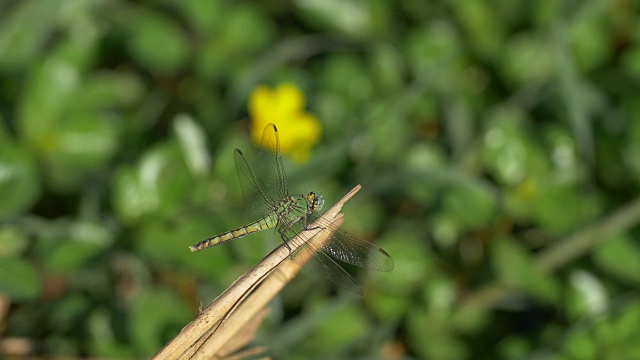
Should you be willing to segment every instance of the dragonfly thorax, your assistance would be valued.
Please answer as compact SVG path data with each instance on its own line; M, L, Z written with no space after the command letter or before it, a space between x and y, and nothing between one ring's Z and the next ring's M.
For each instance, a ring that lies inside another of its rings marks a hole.
M324 200L323 196L315 192L311 192L306 196L307 206L309 211L320 211L324 204Z

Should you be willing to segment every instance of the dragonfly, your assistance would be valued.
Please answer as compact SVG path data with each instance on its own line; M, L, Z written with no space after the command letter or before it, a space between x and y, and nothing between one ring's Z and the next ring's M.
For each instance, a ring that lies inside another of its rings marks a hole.
M256 163L252 170L242 152L236 148L234 152L234 159L240 183L246 213L253 222L239 228L205 239L190 247L190 252L195 252L254 233L274 228L274 239L281 241L291 250L290 243L297 234L320 227L330 229L333 234L328 242L318 245L308 241L291 253L290 258L313 276L319 274L342 288L360 296L364 295L362 288L350 274L334 260L371 270L382 271L391 271L394 266L393 259L385 250L367 241L351 236L343 230L327 222L323 222L318 213L324 205L324 198L319 193L312 191L305 195L289 195L288 184L281 155L278 130L274 124L268 124L264 130Z

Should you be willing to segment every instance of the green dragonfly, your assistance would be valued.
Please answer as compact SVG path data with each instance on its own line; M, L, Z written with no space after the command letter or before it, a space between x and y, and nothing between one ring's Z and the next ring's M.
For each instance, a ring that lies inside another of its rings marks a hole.
M190 247L190 251L194 252L260 231L275 228L274 236L278 241L282 240L287 246L298 233L312 229L310 225L319 219L318 212L324 204L324 198L315 192L311 192L306 195L288 195L288 185L280 152L278 130L274 124L268 124L263 132L262 141L256 165L253 172L240 149L235 149L234 158L240 182L246 212L253 222L247 225L204 240ZM382 249L366 241L351 236L330 224L321 222L317 226L324 228L330 228L333 232L331 239L326 243L318 248L307 242L291 254L291 259L313 274L319 274L345 289L360 296L364 294L360 286L334 259L363 268L380 271L391 271L394 266L393 259ZM305 264L301 259L309 259Z

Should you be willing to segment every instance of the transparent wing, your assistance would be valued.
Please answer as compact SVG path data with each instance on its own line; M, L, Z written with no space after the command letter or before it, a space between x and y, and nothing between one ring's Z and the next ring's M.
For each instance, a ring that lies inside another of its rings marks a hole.
M393 267L393 260L384 250L368 242L350 236L335 226L325 223L320 226L334 231L332 238L321 247L317 247L307 242L303 244L292 255L293 261L302 266L304 270L317 277L323 277L333 282L340 287L360 296L364 295L362 289L357 283L332 257L344 262L368 269L382 271L390 271ZM296 235L306 230L302 218L307 210L297 207L284 219L279 219L277 230L274 234L274 238L279 241L288 241L290 245L298 245L293 243ZM307 226L311 225L317 216L307 215Z
M278 130L274 124L268 124L264 130L258 155L256 167L254 167L257 179L260 183L263 190L269 198L275 200L276 203L288 196L288 186L280 151L280 147Z
M302 244L292 255L292 260L302 267L302 270L314 277L320 278L324 278L331 281L340 287L353 293L359 296L363 296L364 292L355 279L350 275L337 263L321 250L315 247L307 241ZM304 228L301 218L307 210L297 207L284 219L279 220L277 229L274 233L274 239L279 242L286 241L292 246L298 245L293 243L297 234L301 232Z
M242 192L245 209L250 219L255 220L264 217L273 211L275 206L288 195L286 175L279 152L279 138L277 130L274 124L270 124L265 127L262 138L261 144L256 163L252 171L241 151L236 148L234 158Z
M340 287L353 293L361 297L364 296L364 291L354 278L350 275L337 263L323 252L313 248L310 244L306 243L293 254L293 261L302 266L305 272L315 277L323 277L331 281Z
M242 193L245 210L250 220L256 220L261 218L273 211L274 205L274 200L270 198L265 190L261 188L261 183L256 176L251 170L245 158L240 150L236 149L234 152L234 158Z
M394 262L390 255L383 249L367 241L351 236L343 230L331 224L322 221L317 214L314 213L307 216L307 223L312 225L317 219L319 227L332 229L333 235L331 240L325 243L321 250L339 260L366 269L378 271L391 271L394 267Z

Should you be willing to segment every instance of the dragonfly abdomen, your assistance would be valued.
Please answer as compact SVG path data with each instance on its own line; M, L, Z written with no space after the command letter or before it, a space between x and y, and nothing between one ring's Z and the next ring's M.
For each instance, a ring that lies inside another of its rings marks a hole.
M223 242L243 237L247 235L274 227L275 223L271 216L266 217L245 226L232 230L204 240L188 248L192 252L196 252L219 244Z

